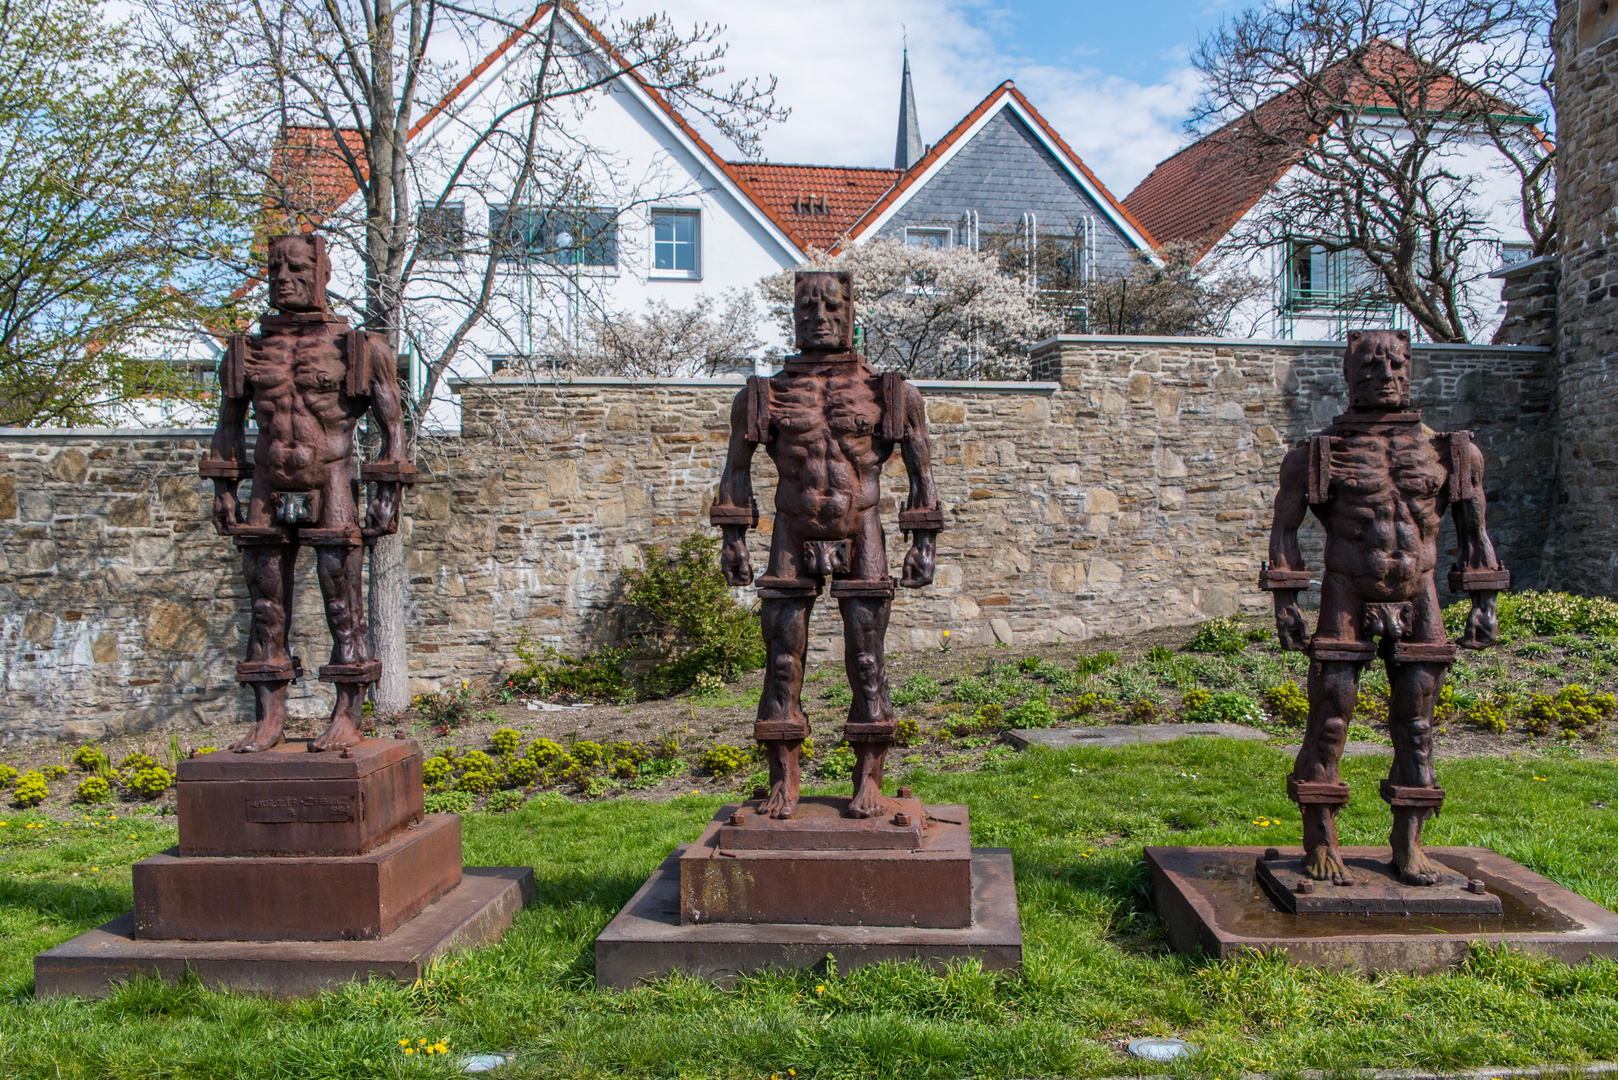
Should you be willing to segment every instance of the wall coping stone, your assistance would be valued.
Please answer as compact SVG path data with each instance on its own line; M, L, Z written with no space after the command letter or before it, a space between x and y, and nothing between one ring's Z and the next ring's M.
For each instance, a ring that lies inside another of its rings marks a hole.
M1492 279L1505 279L1549 265L1555 264L1558 260L1559 256L1555 254L1547 254L1507 265L1490 272L1487 276Z
M738 388L745 383L741 377L635 379L603 376L573 379L539 380L516 377L489 377L455 378L448 381L451 390L458 393L469 387L498 389L508 387L579 389L606 388ZM1054 393L1060 389L1060 383L1039 381L909 380L919 389L941 393L1020 393L1044 395Z
M1346 342L1339 340L1315 340L1154 336L1096 335L1059 334L1043 340L1031 347L1031 353L1062 344L1127 345L1138 346L1215 346L1235 348L1251 348L1305 350L1328 348L1339 350L1346 348ZM1412 342L1413 349L1446 351L1528 355L1533 354L1549 354L1553 350L1547 346L1535 346L1453 343Z
M71 428L29 427L0 427L0 440L25 441L91 439L131 439L136 440L160 438L189 439L211 438L215 433L215 427L75 427ZM256 428L248 428L249 437L256 436Z

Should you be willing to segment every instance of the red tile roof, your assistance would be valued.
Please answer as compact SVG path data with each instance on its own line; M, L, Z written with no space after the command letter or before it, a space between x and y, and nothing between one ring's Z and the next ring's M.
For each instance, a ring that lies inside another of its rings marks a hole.
M1356 61L1344 61L1324 71L1313 96L1320 100L1309 106L1299 86L1287 89L1160 163L1124 200L1124 205L1143 221L1161 243L1187 242L1199 257L1214 246L1274 186L1335 117L1324 108L1333 101L1351 101L1368 110L1393 108L1401 98L1407 106L1424 96L1427 111L1486 108L1497 115L1510 115L1521 110L1454 77L1422 69L1410 53L1390 43L1377 41Z
M730 162L763 207L791 223L793 230L807 243L820 250L829 250L846 235L850 227L904 175L902 170L892 169L742 162Z
M1050 142L1079 170L1107 204L1139 233L1150 248L1157 246L1150 232L1105 186L1056 132L1011 81L1007 80L1001 84L960 121L916 163L904 173L894 187L867 210L849 231L856 236L891 206L902 199L917 184L930 168L954 147L978 120L1009 96L1024 110Z

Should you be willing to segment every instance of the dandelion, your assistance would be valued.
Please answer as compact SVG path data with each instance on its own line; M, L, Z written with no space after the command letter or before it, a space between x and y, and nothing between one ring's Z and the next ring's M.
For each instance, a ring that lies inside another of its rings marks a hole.
M789 1076L796 1076L795 1069L789 1068L788 1073Z
M817 985L815 988L815 992L818 994L823 994L825 991L825 985Z
M99 872L99 867L92 867L90 872Z
M428 1045L428 1041L424 1038L418 1039L418 1044L422 1046Z
M400 1039L398 1044L402 1047L406 1047L410 1044L408 1039Z
M414 1048L406 1046L403 1052L407 1055L411 1055L415 1053Z
M1533 775L1533 780L1543 782L1548 782L1548 778L1542 777L1537 775Z

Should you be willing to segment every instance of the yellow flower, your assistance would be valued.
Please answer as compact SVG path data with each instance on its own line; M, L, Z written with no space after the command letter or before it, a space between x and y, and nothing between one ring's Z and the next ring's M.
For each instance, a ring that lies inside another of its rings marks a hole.
M1035 795L1031 797L1036 800L1040 798L1040 797L1041 796Z
M1548 782L1548 778L1542 777L1534 774L1533 778L1534 780L1544 782Z
M138 837L134 834L129 834L129 839L134 840Z
M814 988L816 993L825 993L825 985L818 985Z
M408 1055L414 1054L415 1049L407 1046L404 1050L404 1053Z
M795 1069L789 1068L788 1072L789 1076L796 1076Z
M418 1039L418 1044L423 1046L428 1045L428 1041L424 1038Z
M91 870L93 872L99 872L99 867L92 867Z
M946 638L950 636L950 631L947 629L942 632L942 636Z
M409 1045L409 1039L399 1039L399 1046L405 1047Z

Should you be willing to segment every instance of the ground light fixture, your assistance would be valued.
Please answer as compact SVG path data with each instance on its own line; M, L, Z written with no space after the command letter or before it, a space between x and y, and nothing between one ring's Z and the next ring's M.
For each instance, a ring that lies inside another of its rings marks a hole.
M1197 1047L1178 1038L1153 1036L1134 1040L1128 1044L1128 1052L1136 1057L1152 1061L1165 1062L1191 1056L1197 1052Z

